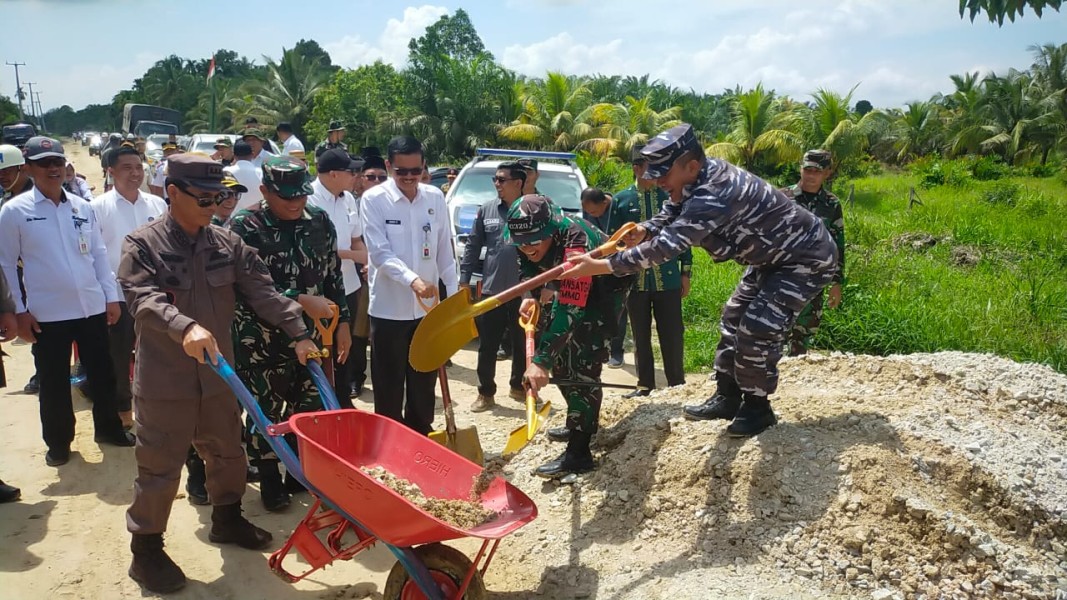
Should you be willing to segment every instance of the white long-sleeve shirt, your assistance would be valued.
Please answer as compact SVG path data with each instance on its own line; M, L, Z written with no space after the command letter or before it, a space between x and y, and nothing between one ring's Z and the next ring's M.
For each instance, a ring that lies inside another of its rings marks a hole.
M163 199L153 194L139 193L132 204L114 188L95 199L91 205L99 223L103 241L106 248L110 267L113 272L117 272L120 260L123 241L127 235L142 226L160 217L167 212L167 207Z
M341 196L334 196L317 178L312 184L314 194L308 196L308 203L322 209L326 212L334 226L337 234L337 250L351 250L353 239L363 237L362 226L354 197L347 191L343 192ZM344 258L340 260L346 296L360 289L361 284L355 263L350 259Z
M18 294L13 294L18 312L30 311L39 322L52 322L85 318L105 312L106 303L121 301L115 276L109 264L98 221L89 202L64 190L64 200L57 205L35 188L7 201L0 210L0 266L9 282L17 282L17 261L22 258L27 299L25 306Z
M238 182L248 188L248 192L243 193L233 212L245 209L253 209L259 206L264 197L260 189L262 176L261 170L246 160L237 160L233 165L223 168L224 172L231 174Z
M369 314L374 317L395 320L414 320L422 318L425 314L410 286L417 277L429 285L436 286L439 278L443 281L448 295L455 293L458 287L458 276L451 236L452 229L443 194L435 186L419 184L417 198L409 201L391 179L362 194L361 201L364 238L369 252L369 285L370 291Z

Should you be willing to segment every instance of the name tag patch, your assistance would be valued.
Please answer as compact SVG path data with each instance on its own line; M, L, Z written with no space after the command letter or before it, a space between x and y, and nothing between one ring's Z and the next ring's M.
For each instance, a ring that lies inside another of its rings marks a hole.
M399 220L388 219L384 222L388 225L401 225L401 221Z
M561 304L571 305L585 308L590 293L592 282L591 276L576 278L564 278L559 280L559 286L558 299ZM582 249L578 248L569 248L565 250L565 259L567 260L584 253Z

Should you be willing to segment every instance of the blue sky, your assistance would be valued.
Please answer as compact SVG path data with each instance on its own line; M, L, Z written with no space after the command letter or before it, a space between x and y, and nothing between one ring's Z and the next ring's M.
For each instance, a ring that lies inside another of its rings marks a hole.
M576 74L650 75L674 86L712 92L759 83L802 100L819 87L845 92L859 83L853 100L867 99L884 108L952 89L948 75L973 71L1004 73L1010 67L1024 69L1032 63L1029 45L1067 42L1067 12L1049 12L1040 20L1031 13L999 29L980 15L974 23L959 17L957 0L854 0L797 2L793 0L673 0L666 2L623 0L507 0L416 4L343 0L247 0L228 1L178 0L3 0L5 31L0 36L0 57L5 62L24 62L22 81L33 81L46 110L66 103L75 108L107 101L159 59L171 54L205 58L221 46L262 62L263 55L276 57L301 38L313 38L329 51L335 63L351 68L380 58L401 67L406 60L408 40L419 35L441 15L465 8L489 51L506 66L526 75L538 76L550 69ZM14 70L1 64L0 94L14 95Z

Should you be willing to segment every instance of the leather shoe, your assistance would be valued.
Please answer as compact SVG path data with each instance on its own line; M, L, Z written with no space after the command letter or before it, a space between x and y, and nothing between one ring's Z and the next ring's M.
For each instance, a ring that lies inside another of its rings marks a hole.
M21 493L19 488L9 485L0 480L0 503L5 503L17 501L20 497Z
M731 420L737 413L742 403L740 398L720 394L716 394L702 404L698 405L687 405L683 407L683 417L689 420L712 420L716 419Z
M93 436L96 443L107 444L122 447L132 447L136 445L136 438L134 434L126 431L119 431L118 433L110 434L97 434Z
M45 459L47 466L55 467L63 465L70 461L70 453L69 449L64 451L52 450L47 451Z
M623 395L624 398L629 398L646 397L650 395L651 390L647 389L637 389Z

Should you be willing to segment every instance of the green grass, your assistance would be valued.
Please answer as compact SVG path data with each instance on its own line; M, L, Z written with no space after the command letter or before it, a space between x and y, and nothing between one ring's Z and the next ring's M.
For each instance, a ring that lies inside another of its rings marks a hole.
M911 175L883 175L840 184L836 190L844 202L849 184L855 183L855 206L845 206L847 247L845 300L840 310L827 311L815 344L817 348L879 355L950 350L991 352L1017 360L1046 363L1060 372L1067 372L1067 187L1059 179L1009 178L1019 188L1015 197L1004 203L1003 181L971 182L961 187L940 186L921 191ZM710 370L718 337L718 320L721 309L740 277L743 268L733 263L715 265L702 250L695 253L693 293L685 304L687 371ZM939 240L933 247L922 249L893 243L903 234L928 234ZM953 249L981 257L975 265L955 264ZM908 210L909 188L915 186L923 204Z

